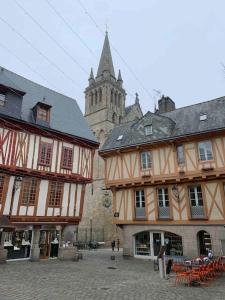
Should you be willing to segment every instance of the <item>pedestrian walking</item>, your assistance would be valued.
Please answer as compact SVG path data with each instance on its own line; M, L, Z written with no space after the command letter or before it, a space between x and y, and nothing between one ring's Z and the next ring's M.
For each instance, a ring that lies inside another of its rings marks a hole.
M114 251L115 245L115 241L114 239L111 243L112 251Z
M117 242L117 249L119 253L120 245L120 241L118 237Z

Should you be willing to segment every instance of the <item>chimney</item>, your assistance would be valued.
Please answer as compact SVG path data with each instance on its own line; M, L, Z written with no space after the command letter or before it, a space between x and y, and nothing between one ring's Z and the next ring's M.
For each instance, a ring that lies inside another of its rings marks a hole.
M172 111L176 109L175 104L175 103L172 99L167 96L165 96L163 95L161 99L158 102L158 113L160 114Z

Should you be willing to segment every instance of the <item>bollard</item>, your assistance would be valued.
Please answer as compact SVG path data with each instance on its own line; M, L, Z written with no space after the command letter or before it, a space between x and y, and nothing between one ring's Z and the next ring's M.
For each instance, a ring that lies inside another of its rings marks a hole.
M164 262L162 258L159 258L158 261L159 268L160 278L164 279L165 277Z
M74 261L78 262L79 260L79 255L77 254L75 254L73 260Z

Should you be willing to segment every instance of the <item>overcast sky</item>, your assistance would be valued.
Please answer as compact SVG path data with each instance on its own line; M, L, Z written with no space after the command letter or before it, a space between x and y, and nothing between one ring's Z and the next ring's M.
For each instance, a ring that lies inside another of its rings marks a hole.
M36 82L57 90L76 99L84 111L84 90L87 85L90 68L93 67L96 74L98 64L103 44L105 27L107 23L113 59L116 75L120 67L127 94L127 105L133 103L135 91L139 93L140 102L144 111L153 110L154 104L158 97L157 90L173 99L178 107L208 100L225 95L225 74L221 65L225 60L225 0L141 0L137 1L125 0L48 0L60 15L59 17L45 0L0 0L1 13L0 18L0 65ZM29 13L31 18L17 5L16 1ZM65 25L60 17L64 19L69 25L73 32ZM22 35L29 43L15 33L17 32ZM41 30L40 25L51 37ZM85 12L80 3L86 7ZM32 22L31 17L39 23ZM4 23L2 17L8 24ZM30 70L35 69L37 73ZM12 26L14 30L8 27Z

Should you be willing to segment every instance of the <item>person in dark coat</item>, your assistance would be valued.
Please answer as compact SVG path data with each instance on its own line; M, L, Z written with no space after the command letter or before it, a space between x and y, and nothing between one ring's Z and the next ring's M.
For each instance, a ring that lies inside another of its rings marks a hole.
M119 252L120 246L120 241L118 237L117 242L117 249Z
M112 251L114 251L115 245L115 241L114 239L111 243Z

